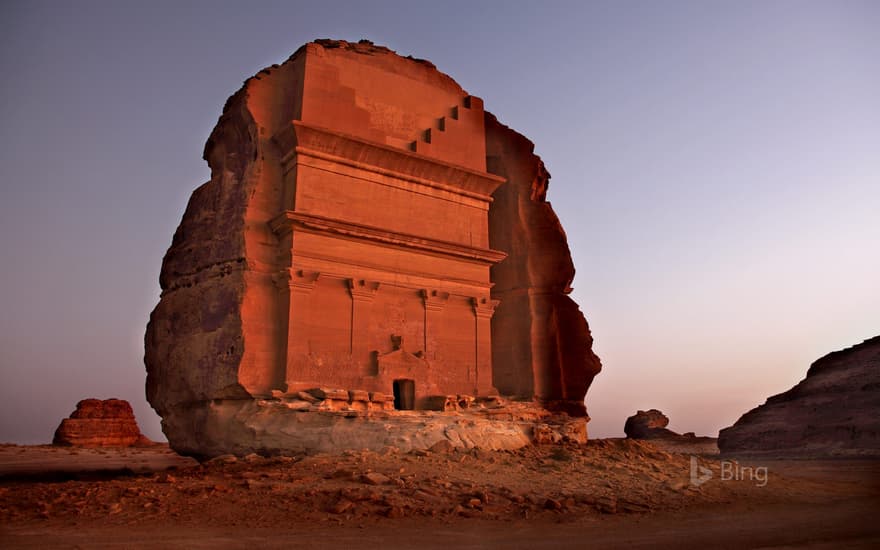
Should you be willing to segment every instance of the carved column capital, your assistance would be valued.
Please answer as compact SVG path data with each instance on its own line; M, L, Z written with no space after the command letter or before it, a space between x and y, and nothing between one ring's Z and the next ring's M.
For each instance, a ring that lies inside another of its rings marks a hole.
M442 311L448 301L450 294L447 292L429 289L422 289L421 294L426 311L437 312Z
M347 280L352 299L356 301L365 301L370 302L375 298L380 286L380 282L369 281L362 279L349 279Z
M501 301L499 300L493 300L487 297L479 297L481 298L472 297L471 302L474 312L477 318L491 319L494 314L495 309Z
M305 293L310 293L313 289L320 276L320 272L301 270L289 268L278 273L275 278L276 284L282 289L288 289L292 292Z

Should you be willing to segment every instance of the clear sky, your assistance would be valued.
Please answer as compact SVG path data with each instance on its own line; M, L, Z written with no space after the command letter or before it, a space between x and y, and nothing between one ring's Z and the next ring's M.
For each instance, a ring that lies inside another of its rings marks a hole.
M713 435L751 408L802 379L811 360L880 333L880 1L517 2L513 1L407 2L33 1L0 2L0 254L0 442L45 443L79 399L118 397L130 400L146 435L161 439L158 420L144 399L143 336L149 313L157 302L159 265L192 190L210 177L201 151L227 97L260 68L285 60L299 45L316 38L369 39L407 55L429 59L484 103L501 121L531 138L553 176L548 196L566 228L577 271L574 296L589 320L604 367L587 396L592 436L620 436L625 418L639 409L658 407L671 417L671 429Z

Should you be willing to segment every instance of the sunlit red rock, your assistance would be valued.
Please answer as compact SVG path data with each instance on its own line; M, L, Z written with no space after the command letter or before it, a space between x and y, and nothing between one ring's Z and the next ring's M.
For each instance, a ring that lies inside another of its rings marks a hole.
M546 197L549 176L531 142L483 110L483 103L427 62L403 57L369 42L353 43L323 40L305 45L283 64L262 70L229 99L204 151L212 179L194 192L163 263L160 280L163 292L146 332L147 394L173 447L185 453L210 455L251 450L275 452L299 448L308 430L334 430L337 416L321 419L303 414L353 412L352 430L370 433L369 417L402 409L428 410L483 409L499 395L534 402L539 409L586 417L583 397L600 366L585 318L568 295L574 271L564 232ZM504 433L504 426L488 424L473 433L457 433L455 444L481 446L485 430ZM414 447L435 445L441 431L417 437L402 436ZM507 442L486 443L492 449L522 444L522 433ZM361 444L352 434L340 446ZM323 398L312 390L329 390Z
M118 399L86 399L77 403L76 409L68 418L64 418L54 434L53 445L87 447L121 447L151 445L151 441L141 434L131 407L127 401Z

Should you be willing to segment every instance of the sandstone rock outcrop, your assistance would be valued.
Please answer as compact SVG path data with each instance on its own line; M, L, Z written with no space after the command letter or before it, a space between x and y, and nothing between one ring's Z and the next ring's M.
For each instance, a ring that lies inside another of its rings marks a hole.
M56 431L53 440L53 445L88 447L121 447L151 445L151 441L141 434L132 409L128 401L117 399L86 399L77 403L76 409L69 418L63 419Z
M303 46L285 63L262 70L230 98L204 150L212 178L194 192L164 260L160 277L163 296L151 316L145 337L148 399L163 419L163 429L173 448L186 454L209 455L225 452L279 452L302 447L308 426L320 421L286 418L295 409L303 414L353 411L362 418L395 410L460 409L456 403L487 402L498 395L533 401L538 408L587 419L583 398L600 366L585 317L568 295L574 271L564 232L546 197L549 176L531 142L483 110L483 103L426 61L403 57L373 43L321 40ZM336 446L356 444L349 436L340 436Z
M651 409L646 411L640 410L634 415L627 418L624 428L625 435L630 439L647 440L669 452L674 452L697 455L712 455L718 453L716 439L711 437L697 436L692 432L681 434L668 429L669 418L657 409Z
M724 453L762 454L766 453L784 456L862 455L880 456L880 335L846 349L830 353L814 362L808 370L806 378L786 392L768 398L765 403L746 413L732 426L721 430L718 441L719 448Z
M678 434L666 428L670 419L657 409L651 409L647 411L638 410L636 415L628 417L625 423L624 430L627 437L634 439L651 439L669 437L678 437Z

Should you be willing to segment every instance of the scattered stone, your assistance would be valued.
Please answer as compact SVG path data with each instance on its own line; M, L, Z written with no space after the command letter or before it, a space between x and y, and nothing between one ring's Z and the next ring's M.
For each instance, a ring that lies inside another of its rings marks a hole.
M369 472L361 476L361 482L372 485L383 485L391 483L392 480L389 477L377 472Z
M285 405L288 409L292 410L301 411L306 411L312 409L312 403L304 400L296 400L292 401L285 401Z
M532 429L532 440L534 444L542 445L543 444L550 444L554 442L553 431L547 424L535 424Z
M318 400L331 400L348 401L349 397L349 392L343 389L316 388L310 389L305 393L308 393Z
M618 501L618 510L629 513L645 513L651 511L651 507L645 503L629 501Z
M340 479L355 480L356 476L355 472L350 470L344 469L338 469L332 473L330 477L334 479Z
M305 391L299 391L295 393L295 397L303 401L314 404L315 403L319 403L320 399Z
M612 496L601 496L596 499L595 502L596 509L603 513L609 514L613 514L617 512L617 500Z
M349 511L354 507L354 503L347 499L340 499L330 508L330 512L337 514L342 514Z
M349 390L348 395L349 401L352 402L358 401L363 402L370 402L369 392L362 390Z
M446 454L454 452L455 446L447 439L443 439L430 446L428 450L433 453Z
M175 483L178 479L171 474L167 473L163 473L157 476L157 483Z
M385 510L384 514L387 518L391 519L400 518L405 516L405 512L403 508L398 506L390 506Z

